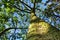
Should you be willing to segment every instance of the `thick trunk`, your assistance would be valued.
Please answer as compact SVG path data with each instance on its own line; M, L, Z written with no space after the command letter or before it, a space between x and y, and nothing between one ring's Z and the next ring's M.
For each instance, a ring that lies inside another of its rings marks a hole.
M30 23L27 34L27 40L60 40L60 31L53 27L51 27L51 25L47 23L35 16L33 12L32 11L30 18Z

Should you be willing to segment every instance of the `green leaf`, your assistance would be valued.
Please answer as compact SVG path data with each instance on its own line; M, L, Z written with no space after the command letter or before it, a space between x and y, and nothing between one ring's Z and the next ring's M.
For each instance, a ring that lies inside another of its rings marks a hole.
M37 2L35 3L39 3L43 0L31 0L32 3Z
M8 7L5 9L8 14L10 12L10 8Z
M5 13L0 13L0 22L7 22L9 18L10 17L4 14Z
M0 26L0 32L4 30L5 28L3 24L1 25Z
M13 17L13 19L16 23L18 20L18 18L17 17Z

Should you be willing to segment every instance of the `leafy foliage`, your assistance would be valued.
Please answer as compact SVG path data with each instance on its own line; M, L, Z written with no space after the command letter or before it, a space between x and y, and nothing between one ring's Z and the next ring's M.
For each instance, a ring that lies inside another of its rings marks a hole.
M55 0L52 0L50 1L50 0L47 0L45 2L43 2L44 0L0 0L0 31L2 32L2 31L4 31L5 29L12 27L13 28L13 27L16 27L16 28L24 28L24 27L27 27L28 28L28 26L30 21L30 16L31 15L30 13L33 7L34 3L36 3L36 5L35 6L37 7L35 9L36 10L36 15L37 15L37 17L38 17L49 23L49 24L51 24L52 26L55 26L56 28L60 30L60 2ZM27 32L27 29L25 30L22 29L22 30L20 29L18 30L17 29L14 29L14 30L8 30L9 31L4 33L4 35L1 36L1 39L3 40L6 39L7 40L11 39L12 40L15 38L15 39L20 39L23 36L26 37L26 35L25 32ZM23 33L23 34L20 35L20 33ZM9 33L12 35L9 35ZM16 31L17 33L15 33ZM18 33L19 35L17 35ZM24 40L23 38L22 40ZM37 21L35 20L35 21ZM13 35L13 34L15 34ZM14 36L14 35L16 35ZM21 36L21 35L23 35ZM23 31L22 30L23 30ZM24 32L24 33L23 32ZM25 38L26 39L26 38Z

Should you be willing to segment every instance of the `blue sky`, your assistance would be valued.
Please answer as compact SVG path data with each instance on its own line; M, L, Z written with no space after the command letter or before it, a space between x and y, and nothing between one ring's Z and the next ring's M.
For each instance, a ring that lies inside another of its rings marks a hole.
M30 24L28 23L30 22L23 22L20 18L17 20L20 20L21 26L24 26L26 25L23 25L23 23L28 24L26 26ZM51 20L45 17L44 19L46 20L44 21L51 22ZM41 4L38 5L40 5L42 9L46 8L47 7ZM18 15L15 11L14 14L15 12L14 16L20 17ZM30 5L32 7L34 6L32 5L34 4L30 3L27 4ZM43 4L44 3L48 0L42 0ZM25 19L28 18L24 16L23 18ZM22 38L20 39L15 39L18 40L22 40ZM52 25L54 25L54 22L52 22ZM59 23L59 21L56 22ZM42 18L45 16L41 17ZM29 0L27 1L29 2ZM17 32L17 31L16 30L16 32Z
M51 22L51 20L50 19L45 17L44 20L47 22ZM46 8L46 6L45 6L41 4L42 5L38 4L42 7L40 8ZM42 0L43 4L44 3L48 0ZM33 4L27 3L32 7L33 7ZM53 20L51 24L54 26L54 22ZM20 39L15 39L18 40L22 40ZM43 15L42 19L44 17ZM57 22L59 22L58 20Z

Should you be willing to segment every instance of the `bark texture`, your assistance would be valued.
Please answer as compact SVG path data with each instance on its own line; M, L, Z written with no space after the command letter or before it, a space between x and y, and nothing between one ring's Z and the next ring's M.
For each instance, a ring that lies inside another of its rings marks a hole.
M27 34L27 40L60 40L60 31L55 28L56 27L51 27L51 25L46 22L35 16L34 17L34 13L31 13L30 20L31 18L30 23Z

